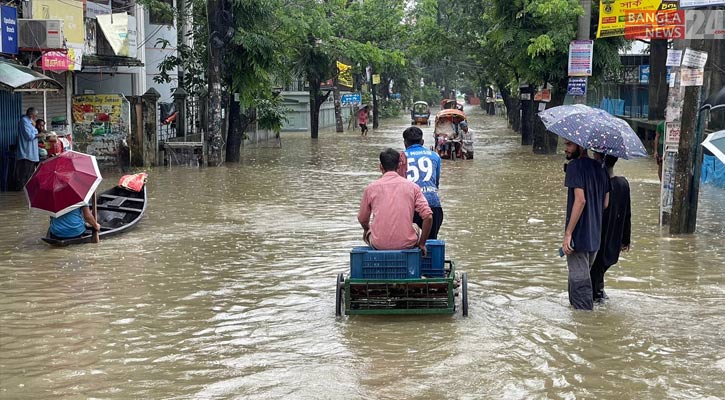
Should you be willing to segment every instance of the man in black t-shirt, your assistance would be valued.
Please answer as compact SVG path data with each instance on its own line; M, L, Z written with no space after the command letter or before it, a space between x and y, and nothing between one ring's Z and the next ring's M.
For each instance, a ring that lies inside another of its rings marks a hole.
M570 304L576 309L593 310L593 292L590 274L590 270L600 245L602 217L603 210L607 208L610 188L610 183L602 164L588 157L587 150L573 142L565 141L565 148L566 158L570 161L566 167L565 185L568 189L568 193L565 232L561 250L566 254L569 273L568 278L568 291Z
M626 178L619 176L614 176L613 168L618 159L612 156L605 156L604 161L611 186L609 205L603 212L603 216L600 247L590 272L593 289L593 299L596 303L608 298L604 290L604 274L611 266L617 263L621 250L628 251L631 243L631 210L630 187ZM594 153L596 159L601 160L603 156L598 153Z

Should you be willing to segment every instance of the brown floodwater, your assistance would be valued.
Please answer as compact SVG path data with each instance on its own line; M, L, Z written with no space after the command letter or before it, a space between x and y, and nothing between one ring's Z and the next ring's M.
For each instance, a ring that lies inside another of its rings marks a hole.
M702 186L697 234L672 237L657 226L659 184L652 158L619 162L615 170L629 179L632 191L632 248L605 277L610 301L591 312L573 311L567 303L565 261L557 256L563 229L566 194L563 184L563 154L540 156L521 146L519 137L506 129L505 120L470 109L471 128L475 135L475 161L443 161L441 190L445 217L439 238L446 240L446 252L469 277L470 316L334 317L335 275L348 269L349 248L362 244L356 214L363 187L379 176L377 154L386 147L402 148L401 132L409 122L405 116L385 121L365 139L354 133L323 132L315 142L305 133L282 133L282 148L264 145L243 149L242 163L215 168L161 167L149 170L149 209L143 221L131 232L99 243L52 249L39 240L48 226L46 216L28 210L22 193L0 193L0 386L1 399L99 398L104 399L482 399L486 398L717 399L725 396L725 189ZM120 175L108 172L100 190L113 186ZM432 142L432 127L424 127L426 141Z

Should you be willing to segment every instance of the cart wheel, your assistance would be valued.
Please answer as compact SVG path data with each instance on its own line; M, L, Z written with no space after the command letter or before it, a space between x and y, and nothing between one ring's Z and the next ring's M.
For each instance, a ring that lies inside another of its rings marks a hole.
M337 275L336 284L336 293L335 316L342 316L342 309L344 298L343 292L344 282L344 278L342 273Z
M468 305L467 282L467 275L465 272L461 274L461 302L462 316L467 317L468 315Z

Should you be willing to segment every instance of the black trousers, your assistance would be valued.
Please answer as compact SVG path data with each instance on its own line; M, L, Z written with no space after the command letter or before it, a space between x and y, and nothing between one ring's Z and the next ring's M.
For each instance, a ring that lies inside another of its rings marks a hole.
M598 257L592 266L590 270L591 281L592 285L593 297L594 300L602 299L604 296L604 275L611 266L604 265Z
M432 217L433 217L432 225L430 233L428 239L437 239L437 236L443 221L443 211L441 207L430 207L433 213ZM416 211L413 220L415 224L422 228L422 220Z
M21 191L25 185L32 175L35 170L38 163L25 159L17 159L15 165L15 169L16 179Z

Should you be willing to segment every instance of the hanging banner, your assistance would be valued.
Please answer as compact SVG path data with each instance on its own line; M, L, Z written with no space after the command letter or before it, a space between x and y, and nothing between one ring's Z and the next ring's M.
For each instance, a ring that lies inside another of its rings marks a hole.
M677 9L677 1L649 0L629 0L625 1L607 0L600 0L599 21L597 33L597 38L603 37L622 36L625 34L625 25L628 17L637 20L632 15L638 12L651 12L659 10L668 10Z
M32 19L58 19L63 20L63 33L67 44L71 44L82 47L85 41L84 10L84 2L76 0L32 0Z
M106 15L98 15L96 19L103 33L110 45L116 55L130 57L135 57L136 53L135 18L130 18L126 12L118 13ZM130 22L133 22L133 31L128 30Z
M18 53L17 30L17 11L15 8L7 6L0 6L0 53L16 54Z
M568 69L568 76L592 76L593 40L575 40L570 42L569 48Z
M337 78L338 82L338 86L346 87L347 88L352 89L353 85L352 70L351 65L347 65L338 61L337 60L338 76Z

